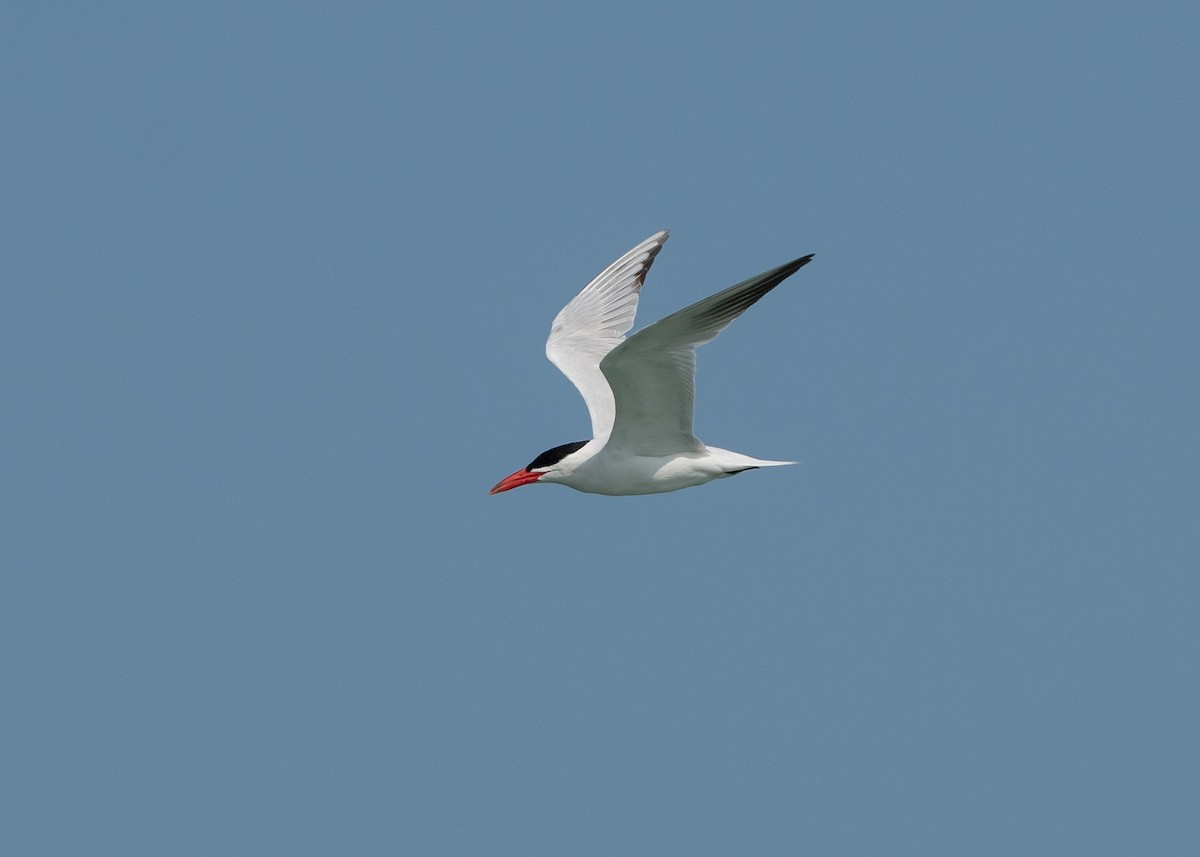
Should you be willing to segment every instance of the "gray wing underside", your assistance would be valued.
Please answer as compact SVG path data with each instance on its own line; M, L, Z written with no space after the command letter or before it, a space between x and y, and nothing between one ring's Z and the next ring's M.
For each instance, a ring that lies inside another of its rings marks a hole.
M778 267L722 291L662 319L614 346L600 362L600 369L611 391L615 407L615 417L608 443L609 448L625 450L631 454L656 455L704 449L693 433L696 348L714 339L739 315L813 258L811 254Z

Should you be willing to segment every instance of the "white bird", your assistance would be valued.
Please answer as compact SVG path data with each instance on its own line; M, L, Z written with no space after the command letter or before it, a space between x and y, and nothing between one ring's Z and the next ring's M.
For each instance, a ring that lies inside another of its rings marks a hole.
M591 416L593 439L560 445L537 456L530 464L499 481L489 493L494 494L535 482L559 483L583 492L616 495L661 493L694 486L755 468L795 463L760 459L703 444L693 434L696 347L714 339L731 321L814 257L810 254L742 282L651 324L626 340L624 334L632 327L644 277L669 234L665 229L647 238L612 264L581 291L555 318L546 346L547 357L579 389Z

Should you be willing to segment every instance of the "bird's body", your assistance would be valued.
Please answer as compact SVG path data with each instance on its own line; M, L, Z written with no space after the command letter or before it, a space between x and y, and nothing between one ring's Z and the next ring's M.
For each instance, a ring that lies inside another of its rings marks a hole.
M636 312L639 291L650 266L669 234L662 230L632 249L593 280L556 317L546 347L547 357L577 386L589 409L594 438L555 447L492 487L492 494L534 482L560 483L584 492L617 495L661 493L691 487L751 469L793 463L759 459L704 444L693 435L695 348L715 338L734 318L810 260L811 254L727 289L671 315L625 339Z
M674 453L659 455L634 455L622 450L611 450L590 440L585 446L561 462L562 469L544 474L539 481L562 483L583 492L613 495L636 495L668 492L699 485L758 467L784 465L792 462L763 460L707 445L700 451Z

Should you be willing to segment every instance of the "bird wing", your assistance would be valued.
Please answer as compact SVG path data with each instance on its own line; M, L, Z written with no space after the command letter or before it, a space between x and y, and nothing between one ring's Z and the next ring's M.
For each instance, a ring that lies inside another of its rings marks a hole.
M711 341L740 314L814 257L810 254L721 291L644 328L608 352L599 365L614 397L616 418L606 447L638 455L659 455L704 449L693 433L696 347Z
M636 312L640 290L647 272L668 236L668 230L663 230L647 238L610 265L561 310L554 320L546 346L547 357L579 390L589 411L594 439L607 439L613 424L615 411L613 394L600 367L601 359L624 341L624 335L632 326Z

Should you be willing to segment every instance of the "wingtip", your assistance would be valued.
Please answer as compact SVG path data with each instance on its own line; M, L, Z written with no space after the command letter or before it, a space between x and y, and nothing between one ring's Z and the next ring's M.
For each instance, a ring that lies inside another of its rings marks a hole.
M778 267L772 272L784 279L790 276L807 264L814 258L815 254L808 254Z
M627 255L636 254L640 252L649 255L644 265L648 268L669 237L669 229L663 229L649 236L633 248Z
M813 259L816 254L808 254L771 270L762 275L765 278L775 280L776 284L789 277Z

